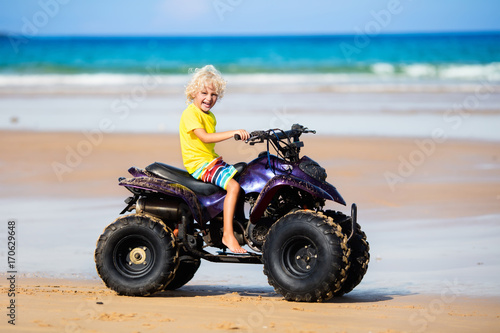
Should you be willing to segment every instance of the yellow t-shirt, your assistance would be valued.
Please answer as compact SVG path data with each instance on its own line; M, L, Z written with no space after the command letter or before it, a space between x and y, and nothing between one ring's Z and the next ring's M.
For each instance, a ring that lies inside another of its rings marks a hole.
M214 114L210 111L206 113L198 108L192 103L184 110L180 120L179 131L183 163L188 172L192 174L194 172L204 164L210 162L219 156L214 152L215 143L203 143L195 134L193 130L199 128L203 128L208 133L215 133L216 121Z

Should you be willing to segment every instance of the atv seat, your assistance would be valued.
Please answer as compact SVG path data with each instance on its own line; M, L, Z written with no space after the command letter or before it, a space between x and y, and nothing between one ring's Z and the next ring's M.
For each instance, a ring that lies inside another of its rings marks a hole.
M193 178L186 170L180 169L160 162L156 162L151 164L145 168L147 171L156 176L163 179L169 180L187 187L196 193L205 196L213 194L223 189L215 185L210 183L206 183L200 180ZM238 172L235 177L235 178L243 171L247 164L243 162L234 165L234 166Z

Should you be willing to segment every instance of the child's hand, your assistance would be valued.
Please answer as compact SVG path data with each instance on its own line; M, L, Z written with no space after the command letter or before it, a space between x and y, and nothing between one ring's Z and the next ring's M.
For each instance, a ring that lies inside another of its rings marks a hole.
M250 134L245 130L243 129L238 130L234 131L233 137L237 134L239 135L242 141L244 141L250 138Z

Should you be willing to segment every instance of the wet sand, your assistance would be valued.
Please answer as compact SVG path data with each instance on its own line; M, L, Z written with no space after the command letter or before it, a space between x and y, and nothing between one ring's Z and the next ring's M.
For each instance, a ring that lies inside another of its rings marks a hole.
M496 281L500 271L498 243L500 239L500 155L497 142L383 138L306 136L303 153L314 159L327 169L329 181L336 186L348 204L356 202L359 208L359 221L368 236L371 247L371 262L365 278L353 292L341 298L318 304L291 303L285 301L267 285L260 266L226 266L204 263L193 280L180 290L142 298L117 296L105 287L95 274L92 255L97 237L119 212L128 193L117 185L117 177L127 176L127 168L133 165L143 167L157 160L181 167L181 159L177 136L156 134L106 134L90 136L79 133L4 132L0 133L0 203L6 225L7 219L16 219L19 226L19 260L16 295L16 328L7 323L8 282L5 268L1 277L3 319L0 323L0 330L8 332L159 332L170 331L321 332L494 332L500 327L500 284ZM218 145L217 150L230 163L251 160L264 146L254 148L228 140ZM327 207L349 213L349 208L329 203ZM60 278L80 274L87 279ZM7 261L6 252L3 248L0 257ZM6 238L5 230L1 230L2 244Z

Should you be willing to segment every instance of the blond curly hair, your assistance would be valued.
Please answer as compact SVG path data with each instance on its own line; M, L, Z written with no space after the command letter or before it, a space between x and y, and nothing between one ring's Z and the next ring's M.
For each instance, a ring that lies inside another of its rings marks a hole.
M214 89L218 95L218 99L222 98L224 94L226 86L226 81L222 77L221 73L212 65L205 65L207 66L188 71L193 74L191 79L187 85L185 90L185 94L187 99L185 104L191 104L196 94L200 91L206 86L212 85Z

